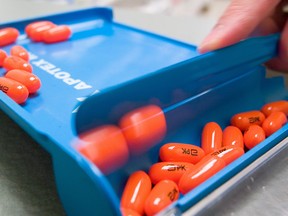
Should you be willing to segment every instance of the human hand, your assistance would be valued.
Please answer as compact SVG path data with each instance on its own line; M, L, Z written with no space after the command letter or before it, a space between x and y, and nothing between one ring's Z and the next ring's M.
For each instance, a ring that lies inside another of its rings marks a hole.
M281 37L279 45L279 52L277 57L267 62L267 66L275 70L288 72L288 13L283 10L284 6L288 7L288 0L232 0L230 4L216 25L198 48L199 53L203 53L228 46L238 42L250 36L254 36L267 35L272 33L281 32Z

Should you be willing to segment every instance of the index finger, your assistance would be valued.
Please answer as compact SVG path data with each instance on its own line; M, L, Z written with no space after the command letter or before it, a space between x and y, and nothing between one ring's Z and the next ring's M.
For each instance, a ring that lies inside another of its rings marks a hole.
M259 0L255 1L251 0L232 0L232 1L216 25L210 33L204 40L200 46L199 45L198 51L202 53L221 48L231 45L245 38L250 35L257 26L266 18L272 13L281 0Z

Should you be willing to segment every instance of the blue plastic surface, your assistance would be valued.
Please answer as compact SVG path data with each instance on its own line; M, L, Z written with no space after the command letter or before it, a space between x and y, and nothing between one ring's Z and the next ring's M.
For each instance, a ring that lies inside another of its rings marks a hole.
M200 136L203 125L209 121L216 121L223 127L229 123L229 119L233 114L251 109L258 109L266 102L287 98L287 93L282 78L265 79L265 70L259 65L277 54L277 42L280 35L273 35L268 37L251 39L230 47L203 55L199 55L194 46L183 43L116 23L112 19L112 10L104 8L95 8L2 24L0 28L12 25L20 30L21 35L17 43L23 45L31 54L31 63L34 69L33 73L40 77L43 84L39 92L28 100L24 105L18 105L0 91L0 107L52 155L56 181L59 194L64 207L68 215L120 215L119 202L124 185L129 175L134 171L141 169L147 171L151 165L157 161L159 147L166 142L182 142L200 145ZM97 167L77 152L73 144L79 133L96 126L108 123L117 123L121 115L134 108L153 103L161 106L168 121L169 132L163 141L155 146L146 153L135 158L131 157L124 167L106 176L101 173ZM283 128L194 190L183 197L174 204L184 211L272 147L287 135L287 124ZM24 36L24 26L37 20L50 20L58 24L67 24L72 28L73 34L69 40L61 43L53 44L34 43ZM9 52L11 45L3 48ZM1 75L6 72L2 68Z

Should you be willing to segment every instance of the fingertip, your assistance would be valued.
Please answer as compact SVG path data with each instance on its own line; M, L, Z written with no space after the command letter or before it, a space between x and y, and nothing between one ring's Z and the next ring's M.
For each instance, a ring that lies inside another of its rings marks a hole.
M205 39L198 47L197 50L198 52L204 54L202 53L206 53L220 48L220 40L214 39L210 39L209 38Z
M223 47L226 46L225 41L226 40L222 40L227 37L227 30L226 26L219 23L217 23L211 31L205 38L199 46L198 48L198 52L203 53L209 52Z
M211 49L209 45L209 43L202 43L204 44L200 44L197 49L197 51L201 54L207 53L207 52L211 51Z

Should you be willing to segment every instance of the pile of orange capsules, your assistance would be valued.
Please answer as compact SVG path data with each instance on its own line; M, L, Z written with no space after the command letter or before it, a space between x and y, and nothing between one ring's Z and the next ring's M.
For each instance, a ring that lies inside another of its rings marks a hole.
M152 165L147 173L143 170L139 170L131 174L127 181L121 197L121 211L124 216L154 215L178 199L181 194L185 194L192 190L249 150L259 144L269 136L281 128L287 122L288 108L288 101L282 100L265 104L260 110L253 110L236 114L230 120L230 125L222 129L218 123L214 122L207 122L202 129L201 140L201 146L184 143L167 143L162 146L159 151L159 155L160 161ZM131 111L122 116L117 125L104 125L86 132L80 135L80 140L85 141L77 146L78 150L87 158L93 162L103 173L107 174L120 167L126 163L130 154L136 156L142 154L154 145L163 140L167 130L166 120L164 111L159 107L155 105L148 105Z
M19 45L16 45L11 48L10 52L10 56L2 49L0 49L0 67L3 67L6 71L4 77L0 77L0 90L5 93L18 104L22 104L25 103L29 95L37 92L41 86L41 82L39 78L34 74L32 74L32 67L29 63L29 53L24 47ZM31 38L31 40L35 42L54 43L66 40L71 36L71 31L69 27L65 25L56 25L49 21L37 21L30 24L26 26L25 31L26 35ZM15 43L20 34L16 28L12 27L7 27L0 30L0 47L6 46Z
M180 193L185 194L192 190L196 187L242 155L248 150L256 146L287 123L288 107L288 101L282 100L265 104L260 110L254 110L236 114L230 119L231 124L222 130L219 124L215 122L209 122L203 126L201 137L201 147L192 144L176 143L166 143L160 148L159 157L161 161L152 165L147 173L142 170L134 172L128 179L121 198L121 210L123 215L128 216L146 215L149 216L156 214L179 198Z

